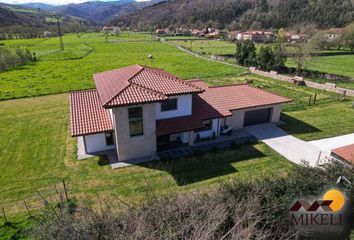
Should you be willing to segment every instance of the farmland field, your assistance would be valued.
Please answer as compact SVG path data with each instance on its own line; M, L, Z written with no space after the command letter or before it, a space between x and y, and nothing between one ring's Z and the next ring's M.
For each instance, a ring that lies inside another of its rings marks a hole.
M307 69L325 72L341 75L352 77L354 77L354 54L352 55L344 55L330 56L312 57L307 60L305 64L305 68ZM288 66L293 67L295 66L294 62L290 58L287 63Z
M65 51L59 51L59 38L24 40L16 40L4 41L6 46L15 47L25 47L36 53L40 61L36 62L31 65L26 65L14 70L0 73L0 99L7 99L65 92L72 90L88 89L94 87L92 76L95 73L113 69L134 64L139 64L162 68L182 78L193 78L224 75L231 74L238 74L244 71L240 68L211 63L207 61L201 61L185 53L178 51L172 46L163 45L163 43L152 41L150 36L143 34L131 33L116 37L110 37L107 42L104 37L98 34L88 34L84 35L79 38L74 34L64 36ZM148 58L148 54L152 54L153 58Z
M188 191L193 190L210 191L220 183L229 179L244 179L266 175L275 176L285 174L292 169L293 165L263 144L244 145L239 148L207 153L203 156L186 158L174 161L157 162L115 170L111 169L105 158L94 158L83 161L76 161L76 142L69 134L69 99L67 93L0 101L0 163L2 171L0 177L0 202L11 217L25 213L24 200L28 203L31 209L38 209L43 206L40 194L51 199L58 195L56 189L61 187L62 180L66 180L70 196L80 201L89 199L93 202L108 199L114 194L126 201L138 203L145 200L148 191L164 194L173 191ZM74 34L65 36L64 41L67 47L63 52L58 52L58 38L4 41L8 47L26 47L36 52L40 62L0 74L0 97L9 98L55 93L94 87L92 79L92 73L137 63L165 69L183 78L201 78L211 85L231 84L252 81L253 86L291 98L295 101L285 107L282 119L286 124L283 128L301 139L311 140L354 132L354 112L350 101L338 101L338 95L305 87L301 87L267 78L249 74L239 75L244 69L196 58L180 51L176 47L154 41L146 34L127 34L117 37L111 37L107 40L98 34L85 34L79 38ZM317 99L316 103L310 101L315 95ZM147 54L152 54L153 58L149 59Z
M313 70L331 73L345 76L354 77L354 54L352 55L339 55L331 56L311 57L307 60L305 65L305 69ZM197 40L193 41L189 40L181 41L172 41L170 37L170 42L178 45L188 49L199 54L212 55L231 55L235 54L236 50L235 43L225 41L213 40ZM324 80L318 79L314 79L314 81L323 83L324 82L332 82L337 84L338 86L351 88L354 89L354 83L345 83L337 81ZM312 50L313 53L333 53L347 52L347 50L340 50L342 51L334 50ZM289 57L286 65L289 67L295 67L294 61ZM287 50L290 54L294 51L294 47L290 45L287 45ZM256 44L256 49L261 49L259 48L265 44Z

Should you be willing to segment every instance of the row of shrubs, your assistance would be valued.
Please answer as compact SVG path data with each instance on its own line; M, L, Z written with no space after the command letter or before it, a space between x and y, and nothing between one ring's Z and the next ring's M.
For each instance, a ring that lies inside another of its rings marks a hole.
M12 49L5 47L0 47L0 72L12 69L16 67L18 67L33 61L35 60L32 56L32 54L26 48L26 50L18 48L14 49Z
M335 236L330 233L314 233L305 229L298 228L291 224L289 210L292 204L301 197L310 196L318 196L329 188L335 187L340 188L346 193L348 200L348 212L351 222L353 214L354 190L350 184L337 185L336 180L343 175L353 182L354 178L354 168L335 163L325 167L325 169L295 166L292 172L287 172L282 176L251 179L244 181L231 180L216 188L212 188L206 192L179 193L171 192L169 196L162 197L157 193L149 191L146 203L140 206L130 202L125 202L117 197L117 201L103 201L100 206L90 207L75 207L71 204L62 203L59 208L49 207L32 232L32 238L37 239L134 239L252 239L328 239L343 239L349 237L352 227L352 222Z

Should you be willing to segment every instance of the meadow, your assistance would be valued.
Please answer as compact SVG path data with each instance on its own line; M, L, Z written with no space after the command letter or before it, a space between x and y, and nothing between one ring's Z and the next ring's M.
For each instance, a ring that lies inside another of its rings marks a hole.
M93 204L114 197L133 203L145 202L150 191L159 195L176 191L210 191L221 183L231 179L244 179L283 175L292 169L293 165L262 143L244 145L236 149L222 150L208 153L203 156L193 156L177 160L156 162L114 170L108 164L107 159L98 157L82 161L76 161L76 140L70 136L69 117L69 100L67 93L0 101L0 163L1 167L0 184L0 202L12 220L17 216L25 214L24 199L32 210L44 207L41 195L53 201L65 179L71 197L81 202ZM150 37L143 34L127 35L107 39L97 34L89 34L78 37L73 34L65 37L64 42L72 44L73 51L56 52L58 38L5 41L8 46L20 46L35 49L41 61L34 64L0 74L0 91L12 91L16 93L15 97L25 97L24 88L34 95L48 94L94 87L92 79L92 73L137 63L162 68L184 78L201 78L211 85L251 82L255 86L290 98L295 101L285 107L282 119L286 124L281 127L303 140L311 140L354 132L354 112L350 100L340 101L338 95L250 74L241 74L243 69L192 57L167 44L152 41ZM85 54L85 49L75 48L83 45L95 48L90 54ZM2 232L0 226L0 238L8 235L9 231ZM316 104L308 100L316 95ZM148 59L147 54L153 54L153 59ZM66 59L77 56L76 60Z
M79 36L73 34L64 36L65 51L59 51L59 38L3 41L6 46L27 48L38 56L39 61L10 71L0 73L0 99L7 99L50 94L93 88L94 84L91 77L95 73L135 64L139 64L162 68L177 76L185 79L214 76L220 76L230 74L235 75L245 71L241 68L229 66L226 67L222 64L217 64L206 61L201 64L199 60L185 53L178 51L172 46L162 45L163 43L152 41L150 36L146 34L131 33L127 33L117 37L109 37L106 42L105 36L95 33ZM150 53L153 57L151 58L147 57Z
M354 54L352 55L347 55L327 56L315 57L311 57L306 61L305 65L305 69L320 71L325 72L341 75L352 77L354 77ZM289 59L287 63L288 67L294 67L295 65L292 59Z
M306 61L304 68L306 69L319 71L352 77L354 77L354 54L352 55L341 55L327 56L309 57ZM169 40L170 42L181 46L199 54L208 55L234 55L236 51L236 47L235 43L219 40L193 40L195 41L187 40L177 40L173 41L171 37ZM333 81L321 79L313 79L314 81L323 83L326 82L332 82L337 84L338 86L350 88L354 89L354 83L348 83L337 81ZM336 53L346 52L349 50L345 49L339 51L334 49L330 50L317 50L315 49L311 52L316 53L327 53L329 52L333 54ZM295 63L290 56L286 64L289 67L296 67ZM290 45L287 45L286 48L289 53L296 51L294 47ZM256 44L256 49L259 50L265 44ZM229 60L234 63L236 61Z

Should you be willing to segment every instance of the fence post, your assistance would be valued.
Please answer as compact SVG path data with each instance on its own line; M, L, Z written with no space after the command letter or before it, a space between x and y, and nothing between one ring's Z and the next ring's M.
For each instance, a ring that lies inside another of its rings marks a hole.
M317 98L317 93L315 93L313 103L315 106Z
M68 202L69 199L68 196L66 185L65 180L63 180L64 194L65 192L66 201Z
M31 213L27 204L25 200L24 203L24 204L27 211L30 217L32 217Z
M2 210L5 221L5 224L9 223L8 222L7 216L6 216L4 208L2 206Z

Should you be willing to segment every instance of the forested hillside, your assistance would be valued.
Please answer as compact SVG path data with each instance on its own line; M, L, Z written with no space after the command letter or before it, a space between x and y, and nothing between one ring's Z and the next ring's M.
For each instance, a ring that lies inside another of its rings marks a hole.
M50 32L54 35L57 33L57 28L56 21L55 16L54 18L55 13L38 9L34 9L22 6L12 5L8 4L0 3L0 39L25 38L42 37L45 31ZM69 16L63 15L58 15L60 20L63 32L73 32L84 29L87 26L93 25L91 24L93 23L87 20Z
M129 26L137 28L141 30L158 27L181 26L185 25L191 27L204 27L207 25L215 27L227 27L230 29L246 29L250 28L255 29L289 27L301 23L315 23L319 28L340 27L353 20L354 12L353 8L354 0L250 0L168 0L146 8L128 16L117 18L113 22L122 26Z

